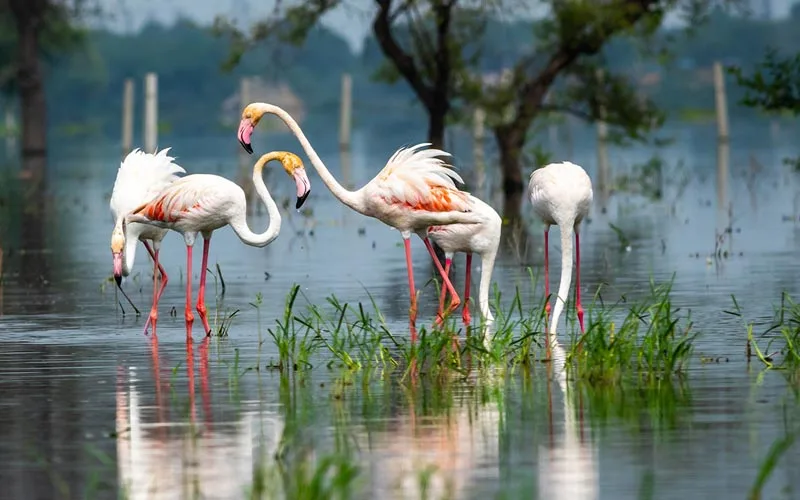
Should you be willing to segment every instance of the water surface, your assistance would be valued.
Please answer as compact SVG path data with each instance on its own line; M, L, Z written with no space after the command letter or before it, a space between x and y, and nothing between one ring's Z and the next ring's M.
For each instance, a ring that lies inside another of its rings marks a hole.
M782 375L744 362L746 334L742 319L724 313L735 296L758 331L766 330L782 292L798 293L797 178L780 160L791 151L786 140L744 133L733 144L726 197L731 210L718 208L713 131L697 128L680 131L679 140L664 153L663 199L657 200L615 192L604 214L596 206L582 233L582 290L588 302L599 288L605 301L646 296L651 278L661 283L674 277L673 301L691 316L700 333L687 377L645 388L631 386L610 390L581 385L567 391L540 366L529 373L478 372L465 379L412 386L394 376L364 386L323 365L284 374L266 367L277 356L266 332L283 313L286 294L295 282L302 288L297 307L323 305L330 294L347 303L375 301L395 333L407 334L407 278L400 235L376 221L359 216L337 203L311 171L313 190L304 214L292 210L293 183L276 169L266 180L279 205L287 201L280 238L264 249L245 247L228 227L213 234L209 263L221 267L226 285L224 298L209 276L208 307L222 317L239 309L226 338L203 339L196 320L193 342L186 344L183 320L186 254L180 235L167 235L160 258L171 278L161 303L157 342L141 334L151 295L150 265L140 245L134 271L124 284L144 316L122 315L116 306L109 251L111 224L107 203L119 158L117 145L97 149L74 144L56 146L50 164L49 192L40 215L27 215L19 207L5 206L2 213L3 279L0 289L0 402L0 477L9 498L113 497L122 490L131 498L242 498L258 483L268 492L292 494L324 461L358 468L353 490L367 498L453 498L702 498L720 494L740 499L751 486L770 446L797 425L797 407ZM525 304L540 301L544 290L532 287L527 268L540 273L543 258L541 225L531 218L527 235L507 237L493 277L506 305L517 287ZM367 182L402 141L359 132L349 159L340 157L335 140L311 138L335 175L354 187ZM235 139L224 137L173 141L173 151L187 170L236 178L239 156ZM764 498L794 498L797 493L798 448L791 448L780 460L764 491ZM433 268L420 240L413 241L417 285L423 287L420 322L430 324L436 308ZM467 180L474 179L469 140L456 135L453 150ZM300 149L289 135L263 135L255 149ZM638 150L610 155L617 173L650 153ZM472 191L499 206L492 167L486 184ZM595 151L576 148L573 158L595 176ZM729 257L713 260L716 232L731 227L720 246ZM249 218L256 233L269 223L263 209ZM455 286L463 288L463 256L456 258ZM195 299L201 246L196 247L194 269ZM558 228L552 229L552 255L559 253ZM259 293L263 301L258 311L250 305ZM701 363L700 356L710 356L720 362ZM624 244L609 223L623 231ZM561 271L554 257L552 276Z

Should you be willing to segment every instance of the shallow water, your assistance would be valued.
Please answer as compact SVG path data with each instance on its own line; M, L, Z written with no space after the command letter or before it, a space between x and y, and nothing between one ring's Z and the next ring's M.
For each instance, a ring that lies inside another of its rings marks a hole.
M331 293L344 303L369 302L368 290L395 333L407 332L407 278L399 234L338 204L312 172L311 216L284 209L281 237L263 250L242 245L229 228L214 233L208 267L221 266L227 291L216 303L213 277L209 277L208 307L223 316L238 309L227 337L204 340L196 320L193 343L186 345L183 319L185 252L180 236L170 233L162 246L161 260L171 279L161 302L157 343L141 334L151 298L150 266L140 245L135 269L124 285L144 316L119 313L110 276L108 200L119 156L115 144L103 149L58 144L51 159L51 197L41 218L5 208L3 278L0 288L0 433L0 479L9 498L113 497L122 490L131 498L240 498L262 479L266 491L296 494L298 484L316 473L312 462L328 458L359 469L353 488L364 498L421 498L426 483L428 498L640 498L704 498L714 494L742 497L749 490L770 446L797 425L798 409L782 375L744 362L746 334L742 319L724 313L734 294L758 332L765 330L783 291L797 294L798 225L783 218L796 213L797 179L779 160L792 152L785 143L744 131L733 142L727 198L732 202L732 232L722 244L730 257L714 261L715 229L728 225L728 216L717 209L713 131L685 129L664 157L672 167L665 172L664 199L656 202L618 192L605 215L595 208L582 233L582 289L587 303L601 285L604 301L645 296L650 278L663 283L674 274L673 301L690 312L700 335L688 377L682 382L607 391L585 386L571 389L571 397L538 366L533 373L481 373L464 380L415 386L377 377L366 387L321 364L286 376L265 367L277 354L266 332L283 313L285 297L294 282L300 285L299 307L321 305ZM493 277L506 305L517 286L525 302L541 300L542 288L532 288L527 267L539 273L542 263L541 225L532 220L526 246L502 251ZM335 141L313 138L334 173L357 187L368 180L402 140L374 140L363 131L355 134L351 161L343 168ZM229 137L175 141L172 149L187 170L236 177L238 144ZM798 447L784 454L763 490L764 498L794 498L798 493ZM420 240L413 241L416 282L423 289L420 319L429 325L436 309L433 269ZM293 183L274 170L266 181L279 203L293 197ZM255 143L257 151L298 148L291 137L270 134ZM646 157L645 151L611 155L617 170ZM594 149L576 150L575 159L594 175ZM468 162L471 145L462 137L455 137L456 161ZM249 218L256 233L269 223L263 212ZM456 258L456 287L463 287L463 256ZM631 248L623 249L609 222L623 230ZM201 245L196 246L193 270L195 298ZM552 229L551 252L559 255L558 229ZM259 292L264 299L259 311L250 305ZM700 356L712 356L720 362L701 363ZM749 155L765 166L758 172ZM552 276L561 271L554 257ZM264 343L259 354L259 324Z

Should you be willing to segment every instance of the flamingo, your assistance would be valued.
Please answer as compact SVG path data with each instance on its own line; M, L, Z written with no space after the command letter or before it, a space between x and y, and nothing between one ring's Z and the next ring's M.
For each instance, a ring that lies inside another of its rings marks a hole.
M137 241L141 241L153 260L154 264L153 273L154 287L152 308L144 327L145 334L157 310L157 304L168 282L167 274L157 260L161 242L168 230L137 223L126 224L124 216L132 210L156 196L160 191L180 178L178 174L185 174L185 170L173 162L174 158L167 155L170 148L163 149L155 154L145 153L137 148L130 152L121 163L117 173L110 201L110 207L115 224L112 232L111 245L114 278L119 289L131 305L136 308L121 286L122 276L128 276L134 264ZM161 277L161 289L158 289L157 269ZM147 242L152 242L152 247Z
M483 222L479 224L456 224L441 226L430 226L427 231L428 237L436 243L445 253L445 273L448 275L455 251L466 253L466 267L464 301L462 315L464 326L468 327L471 321L469 302L472 254L477 252L481 257L481 273L479 293L479 309L488 326L494 319L489 309L489 291L492 272L500 241L502 221L498 213L490 206L481 200L470 195L475 213L483 216ZM444 305L447 289L443 287L441 294L437 322L441 322L444 316ZM448 313L454 309L451 307Z
M584 333L584 312L580 298L580 256L579 233L580 223L587 216L593 197L591 180L583 168L572 162L552 163L533 171L530 177L528 193L535 212L545 224L544 233L544 253L546 312L546 323L550 310L548 239L550 225L558 225L561 231L562 261L561 278L555 307L549 329L546 333L546 349L549 356L550 334L555 338L557 322L564 306L569 290L572 272L572 235L575 234L576 286L576 307L581 333Z
M345 205L363 215L375 218L400 231L404 244L410 292L409 326L412 345L416 339L416 327L417 303L411 258L410 237L415 232L424 242L453 298L452 308L457 307L460 300L436 255L427 236L427 227L437 225L482 223L481 215L474 212L474 197L455 188L454 180L464 183L460 176L437 157L451 155L438 149L423 149L429 143L422 143L411 147L398 149L391 157L378 175L357 191L349 191L336 181L313 148L300 127L287 111L272 104L259 102L249 104L244 108L238 132L239 142L249 154L253 152L250 140L254 130L265 113L273 114L281 118L297 138L322 180L334 196Z
M296 208L300 208L310 193L310 184L301 159L290 152L270 152L262 156L253 167L253 180L256 191L266 206L270 223L264 233L255 234L249 229L246 219L246 201L244 191L235 183L223 177L207 174L188 175L171 184L150 201L137 207L128 215L127 220L173 230L182 234L187 248L187 274L185 315L187 335L190 339L194 316L191 309L191 280L192 250L198 231L204 240L199 292L196 306L207 337L211 333L205 303L206 274L210 239L214 230L230 225L241 241L250 246L264 247L278 237L281 223L281 216L262 179L262 170L267 163L273 160L280 161L287 174L295 179L297 190ZM157 311L152 320L154 331L157 317Z

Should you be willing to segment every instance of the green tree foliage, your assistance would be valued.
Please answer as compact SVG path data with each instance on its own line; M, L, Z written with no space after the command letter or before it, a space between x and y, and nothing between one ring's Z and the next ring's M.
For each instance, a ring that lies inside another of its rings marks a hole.
M667 13L681 11L692 25L708 14L713 1L647 0L551 0L543 3L550 11L550 15L527 26L518 40L505 44L499 53L487 49L488 18L521 6L514 2L495 1L478 3L455 0L375 0L372 28L376 43L392 66L377 73L381 79L391 82L404 79L428 113L428 139L439 146L443 141L445 118L463 119L477 105L485 109L499 148L504 191L506 195L505 214L514 217L518 214L523 190L523 153L533 121L543 114L552 112L569 113L591 121L602 117L616 130L616 136L643 140L664 120L656 106L643 95L636 93L634 84L624 71L616 74L607 67L602 51L613 39L624 37L656 45L656 36ZM234 41L233 60L261 40L273 37L299 45L326 12L343 4L345 0L306 0L286 8L277 7L275 16L259 22L247 36L222 19L217 22L218 31L229 33ZM486 74L493 71L505 75L494 83L487 83Z
M267 80L285 82L304 102L308 118L303 123L313 138L330 138L331 147L336 147L336 134L329 134L337 125L341 71L351 71L354 88L354 127L378 131L384 143L378 149L420 138L425 132L426 113L410 88L385 57L373 36L367 39L362 52L354 53L342 38L319 25L310 30L307 42L300 47L274 40L248 46L239 64L230 72L219 71L229 54L229 40L214 36L209 28L181 20L173 25L150 24L133 33L114 33L103 30L86 31L79 49L53 54L43 59L50 129L56 138L79 133L119 141L121 100L124 78L136 79L136 134L140 133L142 78L149 70L159 74L159 119L162 123L162 140L230 133L230 124L223 129L219 118L222 101L237 92L240 77L257 75ZM713 12L704 25L687 40L682 31L658 31L648 40L623 35L609 41L598 55L558 78L542 111L553 115L553 106L586 112L592 104L586 96L569 97L600 83L611 88L617 76L630 85L636 84L641 103L654 103L672 120L680 121L690 114L706 115L713 124L714 98L710 67L713 61L739 65L749 74L763 58L765 46L781 47L781 56L800 52L800 37L795 36L797 22L790 19L770 22ZM530 51L534 23L516 18L512 20L484 17L478 72L496 74ZM458 98L449 114L450 123L471 118L471 104ZM758 118L760 112L750 108L732 105L729 112L733 120ZM373 80L380 67L389 67L402 84L388 85ZM731 103L735 103L747 93L737 84L728 86ZM593 82L593 67L604 66L603 82ZM0 33L0 52L3 39L17 35L5 30ZM616 134L626 138L628 133L615 126ZM531 128L533 134L545 121L540 121ZM666 58L663 47L671 48ZM486 81L487 92L493 87Z
M773 48L768 50L763 61L757 64L751 74L747 75L740 66L730 66L729 71L736 77L738 84L745 88L746 94L741 100L742 104L769 112L783 113L788 112L796 116L800 111L800 52L790 56L781 56L777 50Z
M795 117L800 113L800 52L787 56L781 55L777 49L771 48L767 50L763 61L756 64L751 73L747 75L740 66L732 66L728 68L729 72L734 75L739 85L745 89L745 94L739 102L743 105L761 110L771 114L788 114ZM800 158L786 158L783 163L793 166L796 170L800 170ZM793 10L793 17L799 17L800 8Z

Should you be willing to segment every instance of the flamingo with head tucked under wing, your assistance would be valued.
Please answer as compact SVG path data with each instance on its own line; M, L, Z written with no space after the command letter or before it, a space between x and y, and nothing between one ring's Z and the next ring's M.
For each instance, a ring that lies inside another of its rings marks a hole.
M269 217L269 226L262 234L255 234L249 229L246 219L246 201L244 191L235 183L218 175L200 174L188 175L170 185L147 203L135 208L127 218L128 222L142 223L173 230L183 234L187 250L187 280L185 318L188 338L190 337L194 317L191 306L191 279L192 249L198 232L202 234L204 241L200 282L196 307L207 335L211 334L205 303L206 274L210 239L214 230L230 225L241 241L250 246L263 247L272 242L280 234L281 216L262 179L262 170L269 161L276 160L280 161L288 175L295 179L297 190L296 208L300 208L310 192L310 184L301 159L292 153L284 152L272 152L264 155L258 160L253 169L253 180L256 191L266 206ZM154 330L157 314L152 319Z
M571 162L549 164L532 172L529 185L529 195L535 212L545 224L544 237L545 296L547 301L546 314L550 313L549 290L549 279L548 238L550 225L558 225L561 231L562 263L561 277L555 307L549 329L545 336L546 348L549 357L550 336L555 337L559 316L565 304L570 285L572 272L572 236L574 232L575 239L576 281L576 298L575 303L581 332L584 332L584 312L580 298L580 255L579 230L581 222L588 214L593 197L591 180L583 168Z
M445 253L445 273L449 273L454 253L459 252L466 252L465 290L462 317L465 328L469 326L471 319L469 308L472 254L477 252L481 257L481 275L478 300L480 312L487 328L494 320L489 308L489 292L492 272L500 241L501 234L502 220L498 213L490 206L478 198L470 196L475 212L483 217L483 222L476 224L456 224L441 226L430 226L427 231L428 237L436 243ZM441 322L445 315L444 306L447 290L444 286L441 293L437 322Z
M339 184L318 156L298 124L286 111L277 106L266 103L251 103L244 108L238 132L238 139L248 154L253 152L250 140L254 129L265 114L273 114L281 118L298 139L324 183L335 197L360 214L375 218L400 231L404 241L411 300L409 315L411 339L412 343L417 339L415 326L417 306L411 258L410 237L414 232L423 240L434 261L446 287L453 296L453 308L461 302L435 253L427 236L427 228L431 226L480 223L484 220L474 209L474 198L456 188L454 180L463 182L458 174L437 157L451 155L438 149L421 149L429 144L422 144L397 150L377 176L357 191L350 191Z
M125 224L124 217L127 213L156 196L160 191L180 178L178 174L184 174L185 170L173 162L174 158L167 155L170 148L166 148L155 154L146 153L138 149L131 151L120 164L115 181L110 201L110 206L115 224L112 232L111 247L113 262L113 274L118 287L128 301L133 305L121 286L122 276L128 276L134 263L137 241L141 241L152 258L154 263L153 275L154 285L152 311L145 324L144 331L146 333L168 280L167 274L157 260L161 243L168 230L138 223ZM158 277L156 270L161 274L161 289L158 288ZM152 249L147 242L152 241Z

